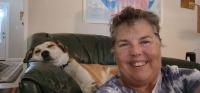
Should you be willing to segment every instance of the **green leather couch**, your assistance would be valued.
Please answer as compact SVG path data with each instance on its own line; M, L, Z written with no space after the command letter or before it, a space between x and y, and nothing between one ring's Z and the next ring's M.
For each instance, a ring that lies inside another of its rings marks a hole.
M53 38L58 40L68 47L69 53L69 54L75 58L81 63L94 64L94 63L105 64L115 64L115 62L113 58L113 56L110 52L111 46L111 41L110 37L98 35L79 34L65 33L56 33L52 34L46 33L37 33L32 36L32 38L30 48L32 48L38 44L39 44L49 38ZM59 68L47 62L42 62L34 60L25 60L28 66L25 73L22 78L21 83L20 81L19 92L22 93L82 93L79 86L77 84L73 79L73 77L71 77ZM190 68L196 68L200 70L200 65L195 63L173 58L163 57L162 60L162 65L178 65L179 67Z

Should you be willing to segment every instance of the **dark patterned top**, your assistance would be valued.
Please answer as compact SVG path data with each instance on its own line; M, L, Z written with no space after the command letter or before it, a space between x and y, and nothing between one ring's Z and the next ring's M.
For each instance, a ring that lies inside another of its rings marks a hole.
M152 93L193 93L196 87L200 86L200 74L199 70L195 69L178 68L177 66L166 66L161 68L161 72L159 76L158 77L156 84L153 89ZM138 93L132 89L126 87L122 85L119 81L118 77L116 76L111 79L112 80L107 81L104 85L99 88L96 93Z

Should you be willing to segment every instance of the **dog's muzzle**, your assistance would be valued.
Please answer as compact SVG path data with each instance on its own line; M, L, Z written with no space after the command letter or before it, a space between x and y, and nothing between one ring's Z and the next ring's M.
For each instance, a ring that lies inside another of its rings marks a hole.
M49 51L46 50L42 52L41 55L44 60L45 61L49 61L53 59L51 57Z

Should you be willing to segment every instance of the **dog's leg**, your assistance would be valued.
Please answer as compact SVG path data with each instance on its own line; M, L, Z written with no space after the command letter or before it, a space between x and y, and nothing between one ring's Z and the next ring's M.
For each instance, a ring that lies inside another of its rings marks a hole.
M93 87L96 87L94 82L96 81L91 77L91 76L88 71L81 66L78 62L75 61L77 60L71 60L70 62L64 69L70 76L74 78L74 79L78 84L83 92L84 93L95 93L91 91L95 88Z
M96 83L91 84L83 85L83 84L79 86L82 88L83 93L95 93L98 87L97 87Z
M105 71L101 71L102 78L101 82L102 83L97 86L99 87L110 79L113 75L111 73L111 68L110 67L102 66L102 69Z

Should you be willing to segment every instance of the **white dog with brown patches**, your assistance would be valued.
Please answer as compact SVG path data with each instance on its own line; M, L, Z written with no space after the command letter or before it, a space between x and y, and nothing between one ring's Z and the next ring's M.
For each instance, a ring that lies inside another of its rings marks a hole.
M27 52L25 60L32 59L51 62L55 65L61 67L65 66L63 70L67 73L77 82L81 89L83 93L94 93L98 87L105 83L108 80L119 71L116 65L109 65L91 64L81 64L77 62L74 58L70 58L68 53L66 49L60 42L56 41L47 41L43 43L38 45L33 49Z

